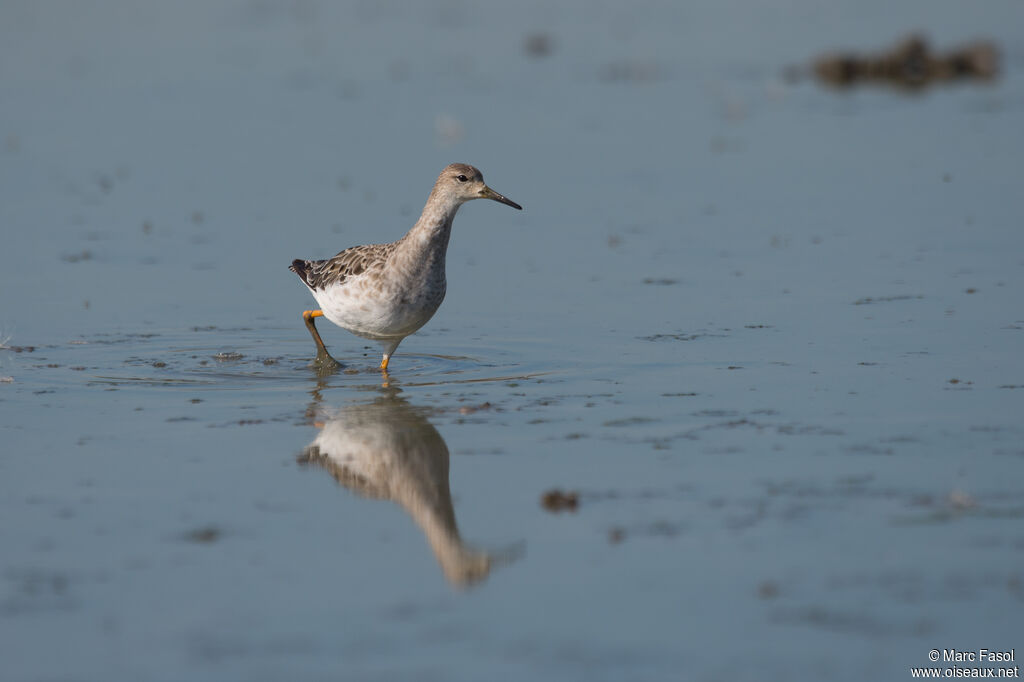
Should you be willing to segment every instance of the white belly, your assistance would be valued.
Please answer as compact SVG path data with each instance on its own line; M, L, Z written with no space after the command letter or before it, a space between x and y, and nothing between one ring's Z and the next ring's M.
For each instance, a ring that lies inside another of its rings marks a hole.
M395 287L385 288L366 278L357 278L342 285L312 292L326 318L333 323L361 337L374 340L399 339L414 333L430 319L439 307L445 295L445 284L443 280L428 287Z

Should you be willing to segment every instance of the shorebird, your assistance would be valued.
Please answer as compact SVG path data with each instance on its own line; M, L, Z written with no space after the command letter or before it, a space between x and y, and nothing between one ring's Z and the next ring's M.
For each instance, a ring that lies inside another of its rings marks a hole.
M417 331L432 317L443 301L446 291L445 260L452 224L458 208L467 201L484 198L494 200L520 210L521 206L488 187L484 182L481 172L473 166L457 163L444 168L437 179L419 219L404 237L394 242L351 247L326 260L294 260L289 269L296 273L308 287L321 308L302 312L303 319L317 346L315 365L323 369L335 369L341 365L329 355L315 325L315 318L322 316L358 336L378 342L384 351L379 368L386 373L390 359L403 339Z

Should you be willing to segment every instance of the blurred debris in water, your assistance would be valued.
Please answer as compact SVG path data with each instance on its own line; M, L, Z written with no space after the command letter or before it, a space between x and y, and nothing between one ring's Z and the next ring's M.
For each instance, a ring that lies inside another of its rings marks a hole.
M572 491L563 491L559 489L553 489L544 493L541 498L541 506L551 512L557 513L563 511L570 511L574 512L578 509L579 497L578 492Z
M907 90L918 90L934 84L971 79L989 81L999 74L1000 53L995 44L987 40L978 40L942 53L933 51L925 37L918 34L911 34L887 50L872 54L863 54L852 52L839 52L823 55L814 60L813 71L819 81L836 88L846 88L865 83L884 84Z

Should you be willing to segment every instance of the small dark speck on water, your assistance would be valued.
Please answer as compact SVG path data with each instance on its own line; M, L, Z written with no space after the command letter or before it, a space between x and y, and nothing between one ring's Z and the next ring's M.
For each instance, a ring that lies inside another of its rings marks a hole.
M602 425L606 427L617 427L641 425L651 423L657 420L644 416L636 416L634 417L623 418L604 421Z
M665 340L686 341L690 341L698 339L706 335L698 333L691 334L675 333L670 334L661 333L652 335L639 337L641 340L648 341L660 341Z
M84 250L78 253L62 255L62 260L69 263L76 263L91 260L93 256L92 252L88 250Z
M894 295L890 296L884 296L875 298L871 297L867 297L856 300L853 304L856 305L865 305L877 303L902 301L916 299L923 299L923 295Z
M222 536L222 531L218 528L214 526L204 526L206 527L197 528L187 532L183 538L187 541L200 544L209 544L218 540Z
M758 586L757 595L762 599L772 599L778 597L780 590L778 584L770 580L765 580Z
M553 489L544 493L541 498L541 506L551 512L557 513L563 511L576 511L578 507L578 493L574 491L563 491L559 489Z
M33 346L18 346L16 345L12 346L0 344L0 350L6 350L17 353L28 352L33 352L37 349Z
M524 50L529 57L539 58L549 56L553 50L553 41L551 35L543 32L535 32L527 35L524 41Z
M156 361L152 363L152 366L156 368L161 368L166 367L166 363L162 361Z
M481 404L476 406L464 406L459 409L459 413L463 415L471 414L480 410L489 410L494 406L489 402L485 402Z

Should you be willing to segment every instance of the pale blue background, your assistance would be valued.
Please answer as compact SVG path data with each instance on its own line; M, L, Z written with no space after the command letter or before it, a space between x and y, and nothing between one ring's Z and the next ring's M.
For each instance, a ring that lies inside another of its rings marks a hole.
M1024 153L1024 9L1016 0L969 5L958 2L325 3L327 2L3 2L0 15L0 341L35 351L0 350L0 663L4 680L551 679L905 680L932 648L1021 648L1024 550L1024 194L1020 191ZM411 518L397 504L360 498L294 458L316 435L306 409L372 401L380 392L373 348L324 324L327 345L359 371L318 383L303 364L313 348L297 315L313 301L286 267L293 257L326 257L351 244L397 239L414 221L439 169L451 161L471 162L524 212L477 201L459 213L449 253L449 296L435 319L394 357L393 385L438 428L452 454L450 482L461 533L469 543L519 554L470 591L449 586ZM838 93L783 74L828 49L883 49L911 30L923 30L940 49L984 36L1003 50L999 81L938 88L913 95L877 88ZM537 501L552 486L581 491L579 512L552 516ZM529 35L549 36L550 55L528 54ZM189 533L212 526L216 542L188 542Z

